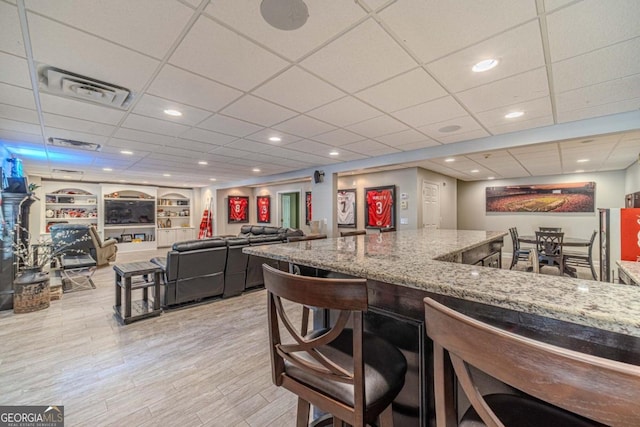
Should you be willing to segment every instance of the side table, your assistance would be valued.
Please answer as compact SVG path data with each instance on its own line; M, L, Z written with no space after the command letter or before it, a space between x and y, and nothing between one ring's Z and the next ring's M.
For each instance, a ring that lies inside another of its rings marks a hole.
M115 264L113 268L115 272L115 302L114 311L125 324L148 317L157 316L161 314L160 300L160 277L162 270L159 266L150 262L139 262ZM132 290L143 289L143 300L132 301ZM150 305L148 297L148 287L154 287L153 306ZM133 283L132 278L136 276L146 276ZM122 302L122 291L124 288L125 298L124 305ZM151 274L152 280L148 282L144 279Z

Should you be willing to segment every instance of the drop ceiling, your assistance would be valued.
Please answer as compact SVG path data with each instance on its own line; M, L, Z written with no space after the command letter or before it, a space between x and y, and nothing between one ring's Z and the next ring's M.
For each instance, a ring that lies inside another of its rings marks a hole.
M637 160L640 149L640 124L600 132L590 123L606 115L616 119L640 109L640 3L636 0L482 0L397 0L306 0L310 14L305 26L291 32L273 28L260 16L260 1L208 0L55 0L0 1L0 144L21 159L30 174L61 180L65 170L79 171L74 180L198 186L227 185L253 177L270 181L296 170L324 167L345 170L371 159L390 159L402 152L413 160L402 165L420 166L464 180L522 177L625 169ZM39 82L41 71L46 65L131 90L133 96L126 109L113 108L52 93ZM541 131L545 142L490 150L492 139ZM46 144L49 137L100 144L100 151L91 152ZM490 57L499 60L497 68L481 73L471 72L472 65ZM584 124L594 135L575 137L560 130L570 125L577 130ZM505 113L523 111L520 118L505 119ZM167 108L182 112L178 118L164 113Z

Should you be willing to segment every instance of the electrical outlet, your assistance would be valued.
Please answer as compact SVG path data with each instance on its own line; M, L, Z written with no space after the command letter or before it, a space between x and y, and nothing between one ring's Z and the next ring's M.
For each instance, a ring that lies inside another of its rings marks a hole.
M409 223L408 218L400 218L400 224L407 225Z

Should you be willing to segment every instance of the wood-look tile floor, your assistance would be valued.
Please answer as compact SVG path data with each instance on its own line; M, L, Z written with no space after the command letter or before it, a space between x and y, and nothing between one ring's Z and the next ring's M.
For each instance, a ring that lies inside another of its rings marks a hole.
M292 393L272 385L269 358L265 290L260 290L236 297L164 313L160 316L141 320L125 326L114 316L114 270L109 266L98 269L93 277L96 289L65 293L60 301L52 301L48 309L32 313L15 314L10 310L0 312L0 405L64 405L66 426L286 426L294 426L296 398ZM131 253L119 253L117 262L141 261L166 254L166 250Z

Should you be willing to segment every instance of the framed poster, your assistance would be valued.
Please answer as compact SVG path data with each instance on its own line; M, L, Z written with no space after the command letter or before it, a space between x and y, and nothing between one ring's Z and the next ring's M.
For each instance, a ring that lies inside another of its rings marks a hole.
M245 223L249 221L248 217L248 213L249 197L243 196L230 196L228 199L228 223Z
M555 183L549 184L500 186L492 187L486 187L486 212L508 212L545 213L567 213L586 212L591 213L595 212L595 182L577 182L573 183Z
M338 227L349 228L356 228L356 189L348 189L346 190L337 190L337 223Z
M365 218L365 228L382 228L395 227L395 207L396 203L395 194L395 185L389 186L365 188L366 209Z
M308 190L305 194L305 221L306 225L310 225L310 222L312 218L312 192Z
M257 196L257 223L270 223L270 196Z

